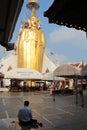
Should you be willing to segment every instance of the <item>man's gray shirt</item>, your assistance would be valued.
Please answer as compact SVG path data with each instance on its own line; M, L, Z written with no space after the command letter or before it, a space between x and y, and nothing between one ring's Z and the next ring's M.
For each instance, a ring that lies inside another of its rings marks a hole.
M21 122L22 121L26 122L31 120L32 118L32 111L29 107L25 106L19 110L18 114L18 118Z

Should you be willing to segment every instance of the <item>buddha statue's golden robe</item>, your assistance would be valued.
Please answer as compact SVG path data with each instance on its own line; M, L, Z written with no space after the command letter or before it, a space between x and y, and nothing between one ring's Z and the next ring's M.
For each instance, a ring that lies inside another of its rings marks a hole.
M22 33L21 31L20 36L18 44L18 68L31 68L39 71L40 73L42 70L43 60L45 45L45 38L44 34L37 26L37 23L36 24L35 27L36 25L36 27L31 28L33 27L31 26L32 27L23 28ZM36 16L32 16L31 19L32 17L31 21L33 21L32 23L35 24L34 21L35 20L34 17L37 19L37 17ZM36 21L36 22L38 21L38 20Z

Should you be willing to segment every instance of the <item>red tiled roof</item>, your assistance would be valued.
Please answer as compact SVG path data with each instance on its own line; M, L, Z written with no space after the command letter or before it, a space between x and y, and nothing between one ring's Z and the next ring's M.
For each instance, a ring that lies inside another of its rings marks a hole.
M69 64L75 67L82 68L85 66L84 63L77 63L73 64Z

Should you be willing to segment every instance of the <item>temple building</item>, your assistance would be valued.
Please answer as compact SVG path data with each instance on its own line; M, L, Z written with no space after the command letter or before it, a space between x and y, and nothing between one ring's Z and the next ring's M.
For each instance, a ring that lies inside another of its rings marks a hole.
M14 73L12 74L15 75L15 79L16 77L15 73L11 72L12 70L16 69L17 71L16 73L18 73L18 70L21 68L21 70L26 69L30 69L34 72L36 73L36 71L42 74L45 73L49 72L53 72L59 65L59 62L57 58L58 63L56 65L56 59L55 62L50 59L45 52L46 44L45 36L41 29L40 28L40 22L38 16L36 15L36 11L39 7L39 5L38 0L28 0L27 7L27 8L31 10L31 15L27 21L22 25L21 25L17 40L14 47L14 50L10 51L10 52L7 56L2 58L0 62L0 72L5 75L3 76L6 77L6 74L10 72L10 73ZM3 86L8 86L9 83L10 85L9 79L5 79L2 81L6 81L3 84ZM30 80L26 82L29 83L30 86ZM33 79L35 78L34 76ZM55 57L54 58L55 60ZM24 72L23 73L24 75Z

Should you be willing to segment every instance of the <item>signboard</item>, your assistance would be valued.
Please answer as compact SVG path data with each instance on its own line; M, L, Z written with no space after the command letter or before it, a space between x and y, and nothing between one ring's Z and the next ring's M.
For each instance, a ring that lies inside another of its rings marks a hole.
M16 68L12 70L11 70L5 74L5 78L14 79L23 79L30 80L28 79L33 80L38 79L36 80L41 79L42 79L42 74L39 72L35 70L27 68Z

